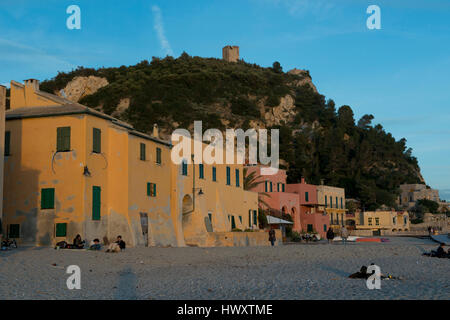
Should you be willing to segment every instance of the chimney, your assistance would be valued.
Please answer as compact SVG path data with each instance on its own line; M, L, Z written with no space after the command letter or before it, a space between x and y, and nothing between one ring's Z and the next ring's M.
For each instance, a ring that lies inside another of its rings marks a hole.
M159 138L159 129L157 124L155 123L153 126L153 134L152 134L155 138Z
M301 177L301 184L305 184L306 182L305 183L305 178L303 177Z
M24 80L24 82L25 86L29 86L34 88L35 91L39 91L39 80L35 79L28 79Z

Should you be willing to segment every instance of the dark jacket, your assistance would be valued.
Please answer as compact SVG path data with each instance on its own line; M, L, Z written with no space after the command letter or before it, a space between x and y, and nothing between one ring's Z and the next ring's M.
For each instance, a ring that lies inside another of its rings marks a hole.
M121 250L125 249L126 247L126 245L125 241L121 240L119 240L115 242L119 245L119 246Z
M334 239L334 233L332 229L330 229L328 230L326 235L327 239L331 239L330 240Z
M272 229L269 231L269 241L274 240L276 240L275 231L276 230Z

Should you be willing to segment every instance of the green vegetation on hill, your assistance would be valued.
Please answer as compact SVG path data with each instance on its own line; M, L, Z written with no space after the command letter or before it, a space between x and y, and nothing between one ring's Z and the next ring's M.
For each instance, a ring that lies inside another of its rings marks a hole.
M415 183L420 181L420 170L416 159L407 147L405 138L398 141L379 124L372 125L373 115L366 115L355 124L353 112L349 106L343 106L336 110L335 103L316 92L308 84L298 85L303 80L311 80L308 72L299 75L284 73L279 63L274 63L273 68L265 68L242 61L231 63L219 59L194 57L184 53L178 58L167 57L163 59L153 58L151 62L144 61L134 66L114 68L88 69L80 67L70 73L59 73L56 77L41 84L41 90L55 92L61 89L75 77L92 75L106 78L110 84L81 99L80 103L100 109L109 114L114 112L121 99L130 98L130 107L118 117L135 125L138 130L150 132L154 122L169 132L176 127L190 127L194 120L203 120L203 129L214 128L237 127L248 129L251 120L266 126L266 121L262 113L279 105L281 96L291 95L295 102L294 119L283 119L280 125L271 127L280 129L280 157L288 162L289 182L298 182L303 175L308 182L318 184L322 179L329 185L345 187L347 197L359 199L366 209L373 209L383 204L393 206L400 183Z

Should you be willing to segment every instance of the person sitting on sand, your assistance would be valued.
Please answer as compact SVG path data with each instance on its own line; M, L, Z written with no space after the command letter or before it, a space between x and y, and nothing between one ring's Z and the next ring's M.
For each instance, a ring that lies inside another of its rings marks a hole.
M101 246L100 241L99 239L94 239L91 243L89 249L90 250L101 250Z
M73 245L72 248L75 249L83 249L85 244L85 240L84 242L79 234L77 234L77 235L73 241Z
M445 257L446 255L444 248L445 244L443 243L442 242L436 251L435 254L436 257L441 258Z
M366 279L371 275L367 273L367 268L366 266L362 266L360 269L360 271L352 274L348 277L350 278L355 279Z
M326 235L328 242L328 244L332 243L332 242L334 238L334 233L331 227L330 227L327 232Z
M106 252L115 252L117 253L125 249L126 248L126 244L125 241L123 241L121 236L120 235L116 238L118 239L113 243L110 244Z

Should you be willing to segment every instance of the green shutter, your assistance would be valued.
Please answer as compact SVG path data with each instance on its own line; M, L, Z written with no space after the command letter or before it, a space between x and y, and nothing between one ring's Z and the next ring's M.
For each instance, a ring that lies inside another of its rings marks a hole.
M6 131L5 134L5 149L4 154L5 156L9 156L10 154L10 140L11 134L10 136L10 131Z
M283 182L282 187L282 192L285 192L285 185Z
M9 226L9 230L8 237L11 238L15 239L16 238L20 238L20 225L18 224L10 224Z
M92 210L92 219L95 220L100 220L101 218L101 188L97 186L93 186L93 191Z
M312 224L308 224L307 227L307 232L313 232L313 225Z
M153 197L156 197L156 184L153 184Z
M56 237L66 237L67 233L67 223L57 223L56 226Z
M235 217L233 216L231 216L231 226L232 230L236 228L235 219Z
M69 127L61 127L57 128L57 151L62 152L70 151L70 142L71 128Z
M204 166L203 164L199 164L199 177L200 179L204 179Z
M55 191L54 188L47 188L41 190L41 209L54 209L55 195L54 196Z
M236 187L240 187L240 173L239 169L237 169L235 170L236 176Z
M270 192L273 192L273 184L274 183L270 182Z
M242 216L239 216L240 223L242 224Z
M97 128L93 128L93 152L96 153L101 153L101 130Z
M212 170L213 180L214 182L217 181L216 172L216 167L213 167Z
M253 226L252 225L251 220L252 222L252 216L251 218L252 210L249 210L248 219L249 223L249 227Z
M147 196L151 196L151 184L149 181L147 184Z
M308 202L309 202L309 192L305 192L305 201Z
M265 181L265 191L267 194L268 190L268 181Z
M257 211L255 210L253 210L253 221L254 223L252 224L257 225Z
M146 159L146 145L143 143L141 143L140 146L140 160L145 161Z
M231 171L230 167L228 167L226 168L227 180L227 185L230 185L231 184L230 169Z
M157 164L161 164L162 163L161 154L161 150L160 148L156 148L156 162Z
M187 162L186 160L183 160L182 165L182 175L186 176L188 175L188 171Z

